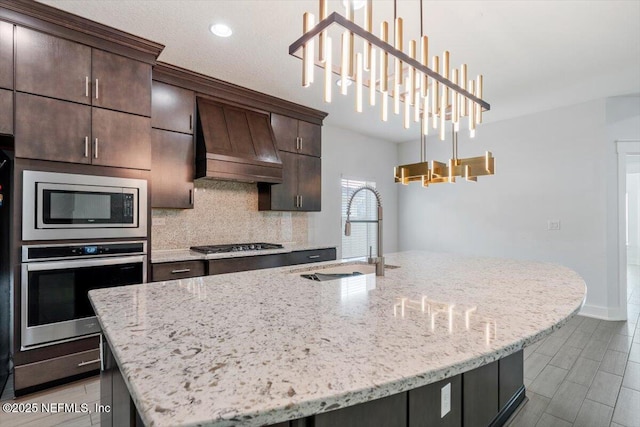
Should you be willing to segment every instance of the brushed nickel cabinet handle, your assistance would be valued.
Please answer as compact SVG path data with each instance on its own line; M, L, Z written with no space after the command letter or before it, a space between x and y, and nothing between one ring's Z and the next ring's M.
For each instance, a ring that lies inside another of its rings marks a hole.
M88 150L89 152L89 137L87 136L85 136L84 147L84 156L86 159L89 155Z
M299 137L300 142L299 143L299 150L302 150L303 144L303 138L301 137Z
M98 138L95 138L94 157L96 159L98 158L99 154L99 142Z
M100 98L99 97L99 81L97 77L95 81L96 87L96 99Z
M87 97L91 96L89 94L89 77L87 76L85 76L85 96Z
M77 366L80 367L102 362L101 361L101 359L99 358L94 360L78 363Z
M191 113L189 116L189 130L193 130L193 117Z
M300 202L299 207L302 208L303 206L303 199L301 194L299 197L300 198Z
M180 269L172 270L171 273L172 274L186 273L191 271L191 269L187 268L183 269Z
M320 255L312 255L307 257L309 258L307 259L315 259L320 258Z
M189 204L192 205L193 205L194 201L193 200L193 191L191 188L189 191Z

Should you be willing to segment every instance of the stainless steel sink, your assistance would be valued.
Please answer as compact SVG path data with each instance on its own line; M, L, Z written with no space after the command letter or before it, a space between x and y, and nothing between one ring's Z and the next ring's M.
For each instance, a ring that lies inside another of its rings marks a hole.
M297 269L292 271L292 273L296 273L305 278L316 281L324 281L341 279L350 277L354 277L369 274L375 274L376 270L376 265L374 264L356 262L354 263L347 263L333 264L314 268L312 267L307 267L303 269ZM389 265L385 265L385 268L390 269L399 268L399 266Z

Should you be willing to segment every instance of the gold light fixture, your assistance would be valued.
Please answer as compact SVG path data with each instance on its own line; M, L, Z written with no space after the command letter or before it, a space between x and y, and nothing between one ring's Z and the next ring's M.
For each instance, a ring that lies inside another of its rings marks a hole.
M420 163L402 165L395 168L395 181L404 184L417 180L427 187L430 183L455 182L455 177L462 177L469 181L477 181L477 176L494 174L494 159L489 151L483 156L464 159L457 157L457 133L461 127L462 119L466 119L470 136L474 138L478 124L482 122L482 112L490 110L490 105L482 99L483 89L483 78L480 74L474 79L469 79L467 63L451 70L451 56L449 51L431 58L432 69L428 67L429 61L428 39L423 30L422 0L420 2L420 38L406 43L409 52L405 52L403 19L397 16L397 0L394 0L393 33L393 44L389 40L389 22L381 21L379 37L373 34L373 0L366 0L362 18L362 27L356 23L356 10L353 0L344 0L346 18L335 11L329 14L327 0L319 0L319 21L316 25L314 15L308 12L303 15L303 35L289 46L289 54L303 60L302 84L306 87L313 84L314 65L324 69L324 100L331 103L332 73L341 77L341 94L347 95L347 80L355 81L355 108L357 112L363 112L364 87L368 88L369 106L376 106L376 97L380 94L381 120L388 121L389 96L392 97L394 115L403 113L403 126L408 129L412 123L420 123L421 147L422 157ZM446 163L432 161L430 166L426 156L426 138L431 124L441 140L445 139L447 122L451 123L453 138L453 157ZM340 38L341 43L334 44L341 52L333 56L330 31L337 31L335 38Z

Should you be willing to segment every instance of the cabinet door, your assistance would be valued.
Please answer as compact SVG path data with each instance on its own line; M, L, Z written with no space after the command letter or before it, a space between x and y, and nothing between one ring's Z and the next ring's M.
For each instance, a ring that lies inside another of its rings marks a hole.
M296 203L296 198L298 194L297 190L298 186L297 179L297 159L298 155L283 151L279 151L280 158L282 162L283 169L283 182L279 184L268 185L267 189L269 196L264 198L265 202L259 206L259 210L269 210L292 211L297 210Z
M0 88L4 88L13 89L13 25L5 22L0 21Z
M298 120L276 114L271 114L271 124L276 141L277 148L280 150L290 152L297 152L298 122Z
M321 157L321 127L322 126L302 121L298 121L298 135L300 139L300 145L299 153L317 157Z
M92 108L92 164L98 165L149 170L151 163L151 135L150 118L97 108Z
M92 56L93 97L92 104L96 106L151 117L151 65L96 49L92 50Z
M91 48L83 45L41 33L21 27L17 27L16 34L16 90L41 95L87 104L90 103Z
M463 425L466 427L487 427L498 413L498 360L463 374L462 378L463 384L462 388L463 392L462 403L463 401Z
M164 83L153 81L152 86L152 127L155 128L190 134L193 134L193 118L195 102L195 97L194 92Z
M321 211L321 158L303 155L296 155L298 164L298 193L300 196L300 205L297 210L306 211Z
M408 396L409 427L420 427L424 426L435 427L457 427L461 426L462 418L462 386L461 375L460 375L431 384L410 390ZM450 395L448 412L443 416L442 413L442 398L447 388Z
M0 89L0 134L6 134L13 135L13 92L9 90Z
M407 427L407 393L399 393L390 396L367 402L315 415L313 425L316 427L333 427L338 426L361 427L377 426L394 427Z
M156 129L151 129L151 203L153 208L193 208L193 183L195 172L194 144L192 135L173 132Z
M15 132L15 157L78 163L90 163L89 142L91 135L91 107L74 103L68 102L21 93L17 93L15 108L16 123Z

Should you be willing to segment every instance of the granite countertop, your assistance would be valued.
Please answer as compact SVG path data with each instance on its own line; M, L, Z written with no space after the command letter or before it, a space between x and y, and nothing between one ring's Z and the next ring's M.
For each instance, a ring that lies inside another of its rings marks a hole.
M339 261L171 281L90 291L90 298L140 415L146 425L161 426L179 425L258 426L301 417L398 393L465 372L513 353L553 332L579 311L587 291L581 276L567 268L553 264L411 251L386 255L387 264L398 265L398 269L387 269L385 278L371 274L318 283L300 277L300 272Z
M155 250L151 252L151 263L158 263L182 261L230 258L283 253L287 253L295 251L310 250L329 248L335 248L335 246L327 245L295 244L283 244L284 247L279 249L257 250L250 251L230 252L211 254L207 254L201 253L188 249Z

